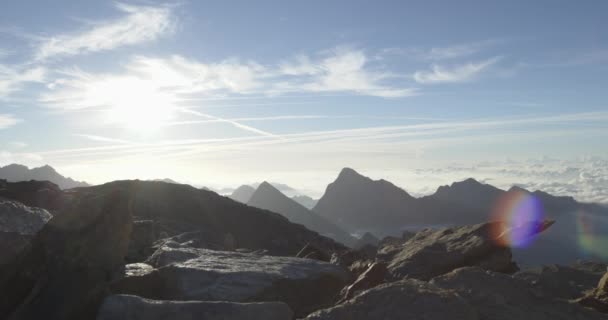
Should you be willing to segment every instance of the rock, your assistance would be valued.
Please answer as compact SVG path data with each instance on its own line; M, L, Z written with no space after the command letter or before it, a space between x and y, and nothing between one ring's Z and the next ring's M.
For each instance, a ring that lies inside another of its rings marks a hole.
M15 232L24 235L32 235L38 232L52 216L47 210L33 207L29 207L18 202L5 200L0 200L0 232Z
M143 261L153 253L155 249L153 247L154 243L160 239L160 233L159 226L152 220L139 220L133 222L131 237L129 243L128 254L125 260L130 263Z
M191 320L195 319L216 320L262 319L267 320L292 320L293 313L285 303L279 302L244 303L226 302L191 301L165 301L151 300L129 295L112 295L105 299L97 316L97 320Z
M557 295L551 295L546 292L540 291L528 282L510 275L484 270L478 267L468 267L455 270L447 274L437 277L430 281L431 284L443 289L453 291L466 300L477 312L480 319L506 320L515 319L529 319L542 320L607 319L604 315L585 308L561 298Z
M33 181L8 182L5 180L0 180L0 198L3 198L18 201L28 206L44 208L52 212L59 210L69 201L70 197L67 193L63 192L57 185L47 181Z
M146 272L135 275L126 275L112 284L113 293L138 295L149 299L174 300L230 301L239 302L280 301L287 303L299 317L332 303L337 299L337 295L350 278L349 273L341 267L316 260L273 256L262 256L252 253L243 253L190 248L177 248L161 247L153 256L157 259L152 263L159 268Z
M197 189L188 185L167 183L158 181L136 181L116 181L102 185L75 189L74 193L106 194L110 192L118 192L131 197L134 220L151 220L157 225L160 232L159 238L162 239L193 232L202 232L203 240L208 236L212 237L212 243L221 249L225 247L225 236L231 234L235 240L233 249L242 248L255 250L264 249L274 255L293 256L308 242L328 252L347 250L344 246L332 240L307 229L303 226L295 224L278 214L239 203L210 191ZM138 262L144 261L140 258Z
M331 308L317 311L309 315L305 320L357 320L380 319L390 320L407 319L442 320L448 319L471 320L480 320L474 308L456 294L450 291L437 288L425 282L413 279L407 279L382 285L363 292L352 299Z
M608 271L602 277L599 282L596 288L588 293L584 296L577 300L578 303L584 306L592 308L600 312L604 313L608 313Z
M602 272L593 271L592 269L574 266L573 267L554 265L549 265L519 272L514 275L515 278L526 280L536 288L544 292L544 294L565 299L575 299L580 297L586 292L594 289L604 273L606 269Z
M384 282L387 272L387 267L386 263L382 262L376 262L371 264L367 270L360 275L354 283L344 289L343 288L342 301L347 300L351 298L358 292L372 288Z
M301 258L305 258L318 260L326 262L329 262L331 258L329 255L313 245L309 243L300 250L296 256L296 257Z
M47 210L39 208L29 207L18 202L6 200L0 200L0 266L5 265L13 261L23 250L29 243L32 238L44 225L52 216Z
M460 267L469 266L479 266L485 269L501 272L512 273L519 269L513 260L510 248L500 245L500 241L493 236L491 232L498 222L491 222L475 225L449 228L438 230L426 229L417 233L413 238L398 246L387 246L381 249L378 254L378 258L389 263L388 270L393 279L399 279L406 277L427 280Z
M0 269L0 292L5 293L0 301L0 319L42 319L53 320L65 319L70 320L94 318L97 310L107 291L108 282L114 272L123 265L127 250L131 227L131 218L128 198L120 194L94 195L82 194L51 219L36 236L17 259Z

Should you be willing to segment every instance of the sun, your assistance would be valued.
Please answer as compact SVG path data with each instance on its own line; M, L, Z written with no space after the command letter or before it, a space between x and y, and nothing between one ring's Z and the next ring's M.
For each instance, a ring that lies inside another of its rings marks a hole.
M159 130L165 123L173 118L175 109L174 100L171 94L165 92L158 86L154 82L135 77L123 77L125 78L99 83L93 89L88 92L87 96L90 101L96 101L104 106L104 122L114 125L118 125L126 129L141 133L148 133Z

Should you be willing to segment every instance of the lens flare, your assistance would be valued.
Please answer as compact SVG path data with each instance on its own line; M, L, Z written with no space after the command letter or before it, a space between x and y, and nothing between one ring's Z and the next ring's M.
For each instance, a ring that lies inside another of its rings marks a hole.
M503 195L496 204L492 215L494 223L491 233L493 237L498 244L505 246L521 248L529 246L536 237L544 228L544 215L542 203L536 197L529 193L521 191L510 191Z
M576 222L577 226L578 244L585 254L591 257L597 257L601 259L608 259L608 238L598 227L605 224L605 220L600 222L601 218L593 215L581 210L582 211L577 212Z

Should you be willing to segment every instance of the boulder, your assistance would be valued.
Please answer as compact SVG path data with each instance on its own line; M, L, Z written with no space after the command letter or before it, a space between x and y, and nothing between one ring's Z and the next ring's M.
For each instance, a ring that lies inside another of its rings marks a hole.
M553 294L538 288L528 282L511 275L485 270L478 267L467 267L455 270L447 274L435 278L429 283L442 289L455 292L467 301L477 312L480 319L506 320L515 319L558 320L579 320L606 319L605 315L582 307L577 304L561 298L559 294Z
M48 211L44 209L27 206L15 201L4 200L0 200L0 266L8 264L18 256L29 243L31 239L47 222L52 216Z
M456 294L447 290L442 290L425 282L413 279L405 279L394 283L384 284L363 292L351 299L334 307L317 311L309 315L305 320L357 320L380 319L388 320L411 319L438 320L452 319L467 320L481 320L472 306Z
M350 278L349 272L338 266L316 260L287 257L268 256L251 253L244 253L191 248L172 248L164 246L156 252L150 262L156 268L152 270L141 268L116 280L111 287L114 293L138 295L149 299L174 300L230 301L239 302L279 301L286 303L300 316L337 301L337 295Z
M600 272L580 266L571 266L547 265L519 272L513 275L516 278L526 280L534 287L545 292L548 295L569 300L579 298L585 293L595 288L605 272L606 268L604 267L602 272Z
M600 312L604 313L608 313L608 271L602 277L598 283L596 288L589 292L579 299L576 299L578 303L584 306L592 308Z
M512 260L512 254L510 248L502 245L499 237L505 237L507 232L497 237L491 233L499 222L490 222L474 225L449 228L438 230L426 229L419 232L412 238L400 245L387 246L381 249L377 256L380 260L388 262L388 269L393 280L405 277L427 280L455 269L466 266L479 266L485 269L501 272L512 273L517 271L518 267Z
M226 302L192 301L167 301L151 300L129 295L111 295L105 299L98 313L97 320L191 320L195 319L216 320L262 319L267 320L292 320L293 313L285 303L279 302L244 303Z
M114 272L124 264L131 228L131 219L128 199L120 194L94 195L81 194L47 223L16 260L0 269L0 292L5 293L0 301L0 319L43 319L52 320L93 319L107 291L109 280Z

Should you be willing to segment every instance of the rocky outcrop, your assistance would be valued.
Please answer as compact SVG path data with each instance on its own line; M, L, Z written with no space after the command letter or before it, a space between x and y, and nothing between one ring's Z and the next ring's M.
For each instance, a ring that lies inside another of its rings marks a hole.
M510 275L488 271L475 267L458 269L434 279L429 283L445 290L454 291L476 310L479 319L508 320L513 319L558 320L587 319L606 319L605 315L583 308L576 304L539 289L528 282Z
M469 266L479 266L485 269L501 272L512 273L519 269L512 260L511 248L504 247L492 232L496 227L496 222L468 226L449 228L438 230L427 229L419 232L412 238L401 245L382 248L379 252L378 258L389 263L388 268L391 278L398 279L405 277L427 280L460 267ZM508 236L507 232L500 236Z
M52 213L61 209L69 200L69 195L64 192L56 185L48 181L32 181L8 182L5 180L0 180L0 198L3 198L17 201L32 207L38 207L46 209Z
M406 279L391 283L381 285L361 293L349 300L333 307L315 312L308 316L306 320L410 319L466 319L474 320L491 319L495 320L530 319L540 320L605 319L605 315L582 307L574 303L545 294L535 288L528 282L506 274L489 271L476 267L458 269L427 282L414 279Z
M600 312L604 313L608 313L608 271L602 277L597 285L598 286L584 296L577 300L578 303L584 306L592 308Z
M38 232L52 216L47 210L33 207L29 207L18 202L3 200L0 199L0 232L13 232L25 235L32 235Z
M568 300L578 298L582 296L587 292L595 288L606 270L605 264L601 271L586 268L580 265L567 266L553 265L547 265L519 272L513 275L515 278L527 281L535 288L542 291L547 295Z
M112 295L105 299L97 316L97 320L191 320L195 319L214 320L230 320L253 319L276 320L292 320L293 313L285 303L277 302L245 303L223 302L193 301L167 301L151 300L129 295Z
M344 301L349 299L359 292L365 290L372 288L384 282L387 272L388 272L386 263L382 262L375 262L369 266L367 270L360 275L352 284L347 287L343 289L341 294Z
M0 319L44 319L53 320L90 319L94 317L99 305L106 293L108 282L114 272L123 265L127 249L131 227L131 218L128 198L120 194L111 193L102 195L80 195L49 221L24 250L18 259L0 269L0 290L3 294L0 300Z
M287 303L297 315L301 316L335 301L337 294L350 279L350 274L341 267L315 260L261 255L250 253L229 252L190 248L171 248L164 246L155 253L149 262L155 269L138 266L127 270L125 276L115 281L112 286L112 291L116 293L136 295L151 299L172 300L233 301L238 302L281 301Z
M5 200L0 200L0 266L4 265L13 261L22 251L28 244L33 236L37 233L52 216L49 212L44 209L29 207L18 202Z
M473 307L455 293L437 288L425 282L413 279L409 279L382 285L366 291L343 303L327 309L317 311L309 315L305 320L357 320L380 319L414 319L437 320L453 319L466 320L480 320Z
M327 252L341 251L346 249L343 245L307 229L303 226L292 223L280 215L272 212L248 206L219 195L214 192L197 189L188 185L136 180L137 181L117 181L98 186L75 189L76 193L104 194L114 192L131 196L133 215L136 221L144 220L153 221L161 239L177 236L185 233L200 232L213 237L213 242L219 242L223 249L227 235L233 236L235 249L242 248L254 250L265 249L275 255L293 256L309 242ZM132 252L145 252L149 248L131 247ZM143 241L141 245L146 246L150 243Z

